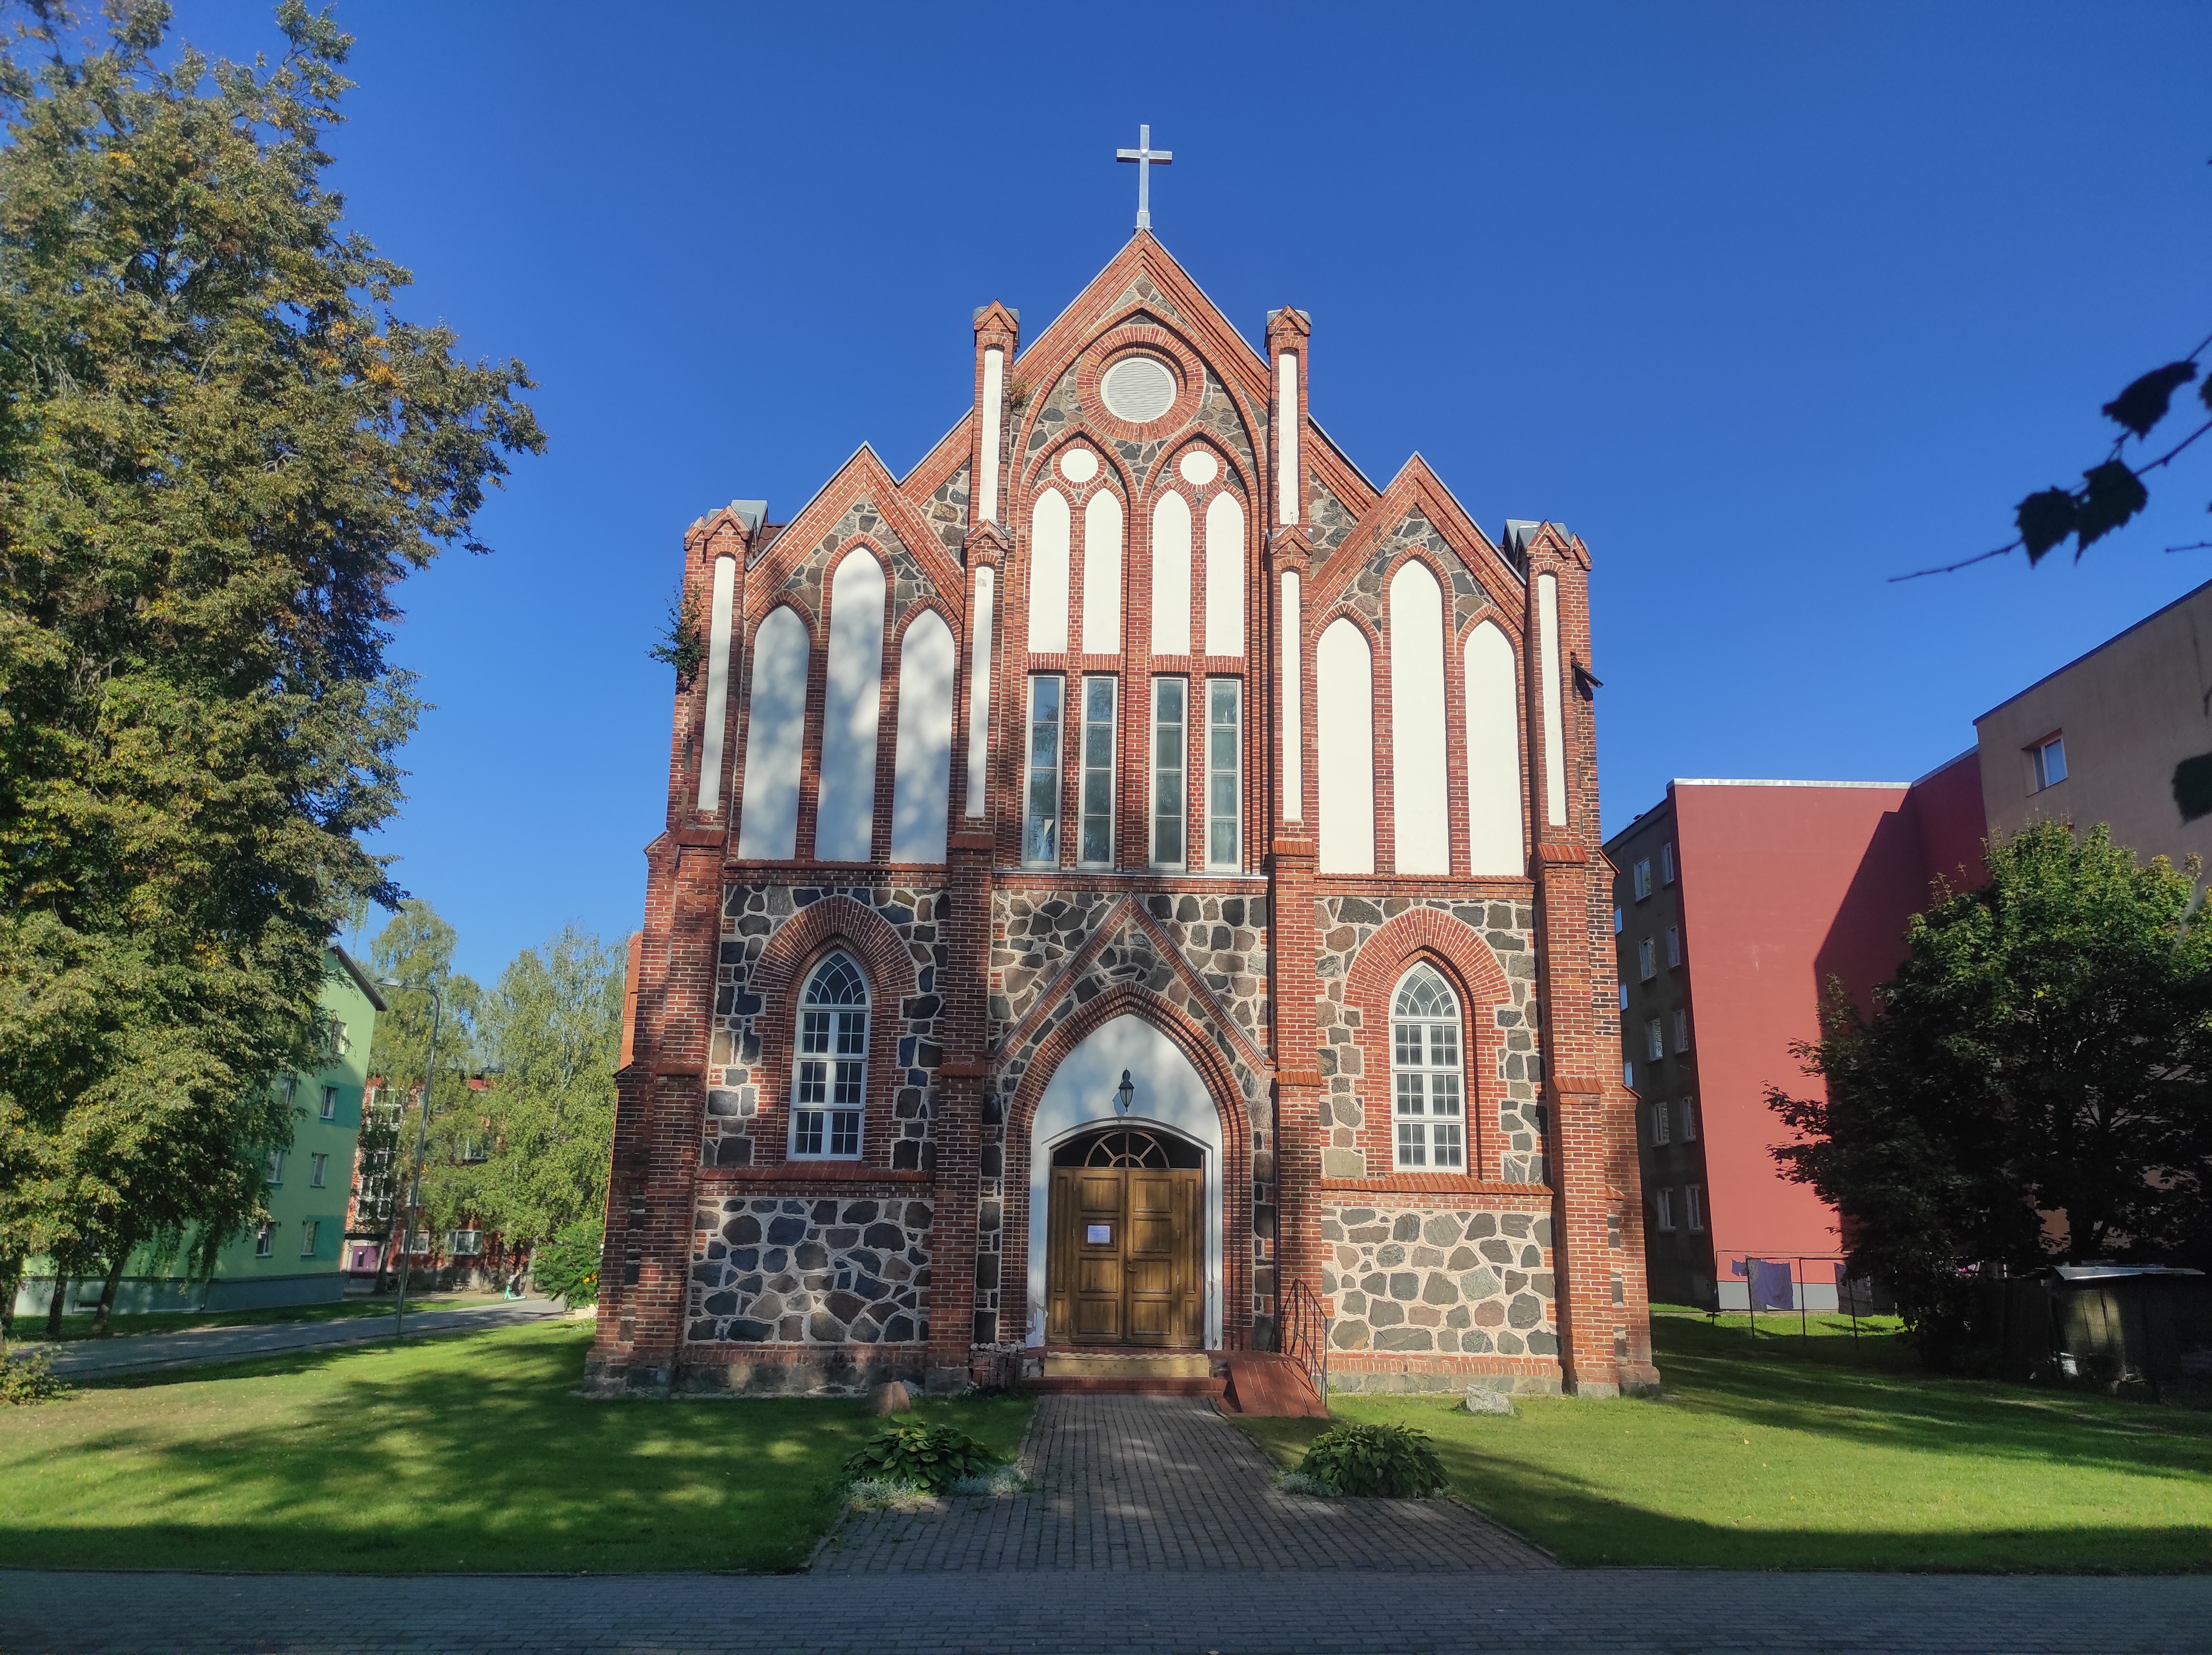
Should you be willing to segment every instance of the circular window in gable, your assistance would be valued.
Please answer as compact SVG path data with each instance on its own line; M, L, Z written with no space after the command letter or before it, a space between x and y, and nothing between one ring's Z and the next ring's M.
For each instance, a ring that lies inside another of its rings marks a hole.
M1100 381L1100 393L1108 410L1115 416L1133 424L1149 423L1166 413L1175 400L1178 387L1175 376L1164 364L1152 356L1131 355L1116 361L1106 370Z

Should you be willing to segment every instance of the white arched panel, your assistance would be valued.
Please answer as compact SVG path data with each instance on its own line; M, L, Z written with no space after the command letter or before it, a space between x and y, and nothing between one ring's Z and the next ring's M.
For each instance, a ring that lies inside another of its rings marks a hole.
M938 863L945 858L956 650L951 628L933 610L918 616L907 629L901 646L893 815L890 858L894 862Z
M1122 590L1124 515L1119 497L1103 488L1088 500L1085 514L1083 652L1088 654L1118 654L1121 649Z
M1063 653L1067 650L1072 518L1067 499L1055 489L1048 489L1038 497L1033 508L1030 539L1030 568L1027 647L1031 653Z
M1371 654L1364 634L1350 619L1340 618L1323 632L1316 653L1317 696L1317 774L1320 794L1318 864L1321 872L1373 873L1375 865Z
M778 607L761 624L755 634L751 663L747 744L742 785L742 811L737 855L748 858L787 859L793 858L811 647L806 626L789 607Z
M1469 802L1470 868L1473 874L1521 875L1525 872L1519 742L1520 700L1512 648L1499 627L1486 620L1471 631L1464 648Z
M1443 603L1442 590L1431 572L1419 561L1407 561L1394 575L1389 590L1392 718L1392 800L1396 872L1449 874L1450 855L1445 706Z
M881 697L885 579L882 567L868 551L855 549L838 565L832 578L827 685L822 743L815 856L821 860L867 861L871 852Z
M1180 1048L1157 1028L1133 1015L1123 1014L1103 1023L1059 1064L1039 1100L1030 1129L1030 1185L1027 1282L1029 1343L1044 1342L1050 1164L1053 1146L1085 1129L1126 1118L1132 1125L1155 1124L1200 1145L1205 1151L1205 1318L1208 1348L1218 1348L1222 1336L1224 1232L1223 1133L1220 1112L1202 1077ZM1125 1072L1134 1088L1127 1115L1117 1112L1115 1094Z
M1181 494L1171 491L1162 495L1155 506L1152 522L1151 619L1152 653L1178 657L1190 653L1193 561L1193 523L1188 504Z
M1242 656L1245 651L1244 587L1245 584L1244 517L1239 500L1225 490L1213 498L1206 512L1206 654L1212 656Z

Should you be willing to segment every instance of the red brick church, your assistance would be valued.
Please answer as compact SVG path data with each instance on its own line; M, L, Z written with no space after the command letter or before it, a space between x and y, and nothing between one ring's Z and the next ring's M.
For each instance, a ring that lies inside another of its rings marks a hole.
M957 1387L976 1374L1201 1373L1226 1354L1325 1340L1331 1389L1561 1389L1598 1396L1652 1384L1632 1101L1620 1086L1618 1013L1595 760L1586 547L1554 523L1515 521L1487 535L1417 455L1379 487L1310 418L1313 330L1302 311L1273 311L1255 349L1144 227L1034 340L1002 304L976 311L969 399L949 434L902 476L864 446L785 523L741 500L695 522L684 538L685 585L704 655L676 697L665 832L652 843L629 1064L622 1071L592 1387L644 1391L849 1388L892 1377Z

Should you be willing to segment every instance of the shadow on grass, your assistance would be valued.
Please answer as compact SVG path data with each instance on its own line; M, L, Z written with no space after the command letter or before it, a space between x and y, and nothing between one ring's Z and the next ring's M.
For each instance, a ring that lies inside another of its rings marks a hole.
M383 1347L302 1353L118 1384L53 1408L42 1452L7 1453L21 1441L0 1435L0 1551L20 1565L386 1571L781 1570L800 1567L837 1512L834 1482L842 1459L880 1424L854 1399L608 1402L574 1397L590 1328L559 1324ZM1019 1397L922 1403L921 1417L956 1422L1008 1454L1018 1443L1029 1405Z

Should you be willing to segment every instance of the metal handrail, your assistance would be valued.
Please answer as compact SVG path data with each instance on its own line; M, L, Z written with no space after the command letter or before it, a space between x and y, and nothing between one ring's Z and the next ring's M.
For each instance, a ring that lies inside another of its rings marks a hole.
M1304 1281L1291 1282L1284 1302L1285 1314L1281 1350L1302 1368L1317 1396L1325 1402L1328 1394L1328 1359L1330 1320L1324 1313L1319 1299Z

